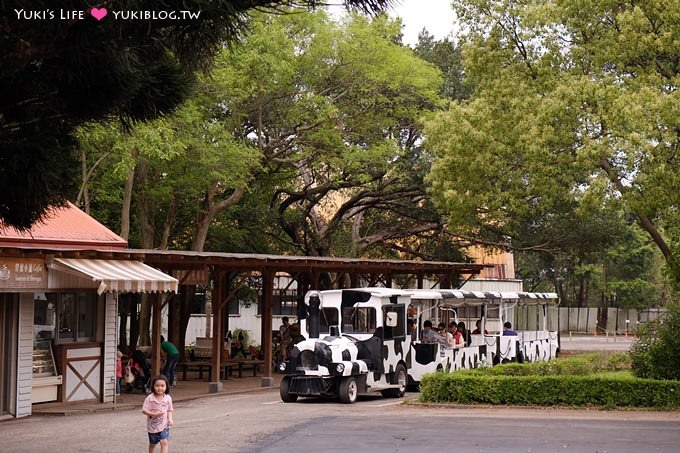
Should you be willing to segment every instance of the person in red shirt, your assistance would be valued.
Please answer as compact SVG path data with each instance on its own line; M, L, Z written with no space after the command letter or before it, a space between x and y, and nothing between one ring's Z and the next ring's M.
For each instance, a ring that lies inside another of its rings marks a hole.
M472 331L472 334L481 334L481 327L482 321L481 319L476 321L476 329ZM488 332L485 328L484 331L484 335L488 334Z
M449 348L457 349L465 346L465 343L462 334L458 331L456 322L452 320L449 324L449 331L447 336L448 344Z

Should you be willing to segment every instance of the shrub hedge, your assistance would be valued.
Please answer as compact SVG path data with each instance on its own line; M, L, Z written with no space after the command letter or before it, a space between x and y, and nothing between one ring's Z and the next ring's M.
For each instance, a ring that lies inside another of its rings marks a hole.
M422 401L442 403L526 405L555 406L599 406L607 408L622 407L637 407L667 409L680 409L680 381L663 381L616 375L574 376L488 376L463 373L432 373L423 377L420 387Z
M680 408L680 381L644 379L634 377L628 372L616 371L630 367L630 361L620 354L600 359L595 356L586 356L528 364L510 364L489 368L446 373L431 373L424 376L420 384L421 401L439 403L563 406L596 406L608 408L627 407L674 409Z

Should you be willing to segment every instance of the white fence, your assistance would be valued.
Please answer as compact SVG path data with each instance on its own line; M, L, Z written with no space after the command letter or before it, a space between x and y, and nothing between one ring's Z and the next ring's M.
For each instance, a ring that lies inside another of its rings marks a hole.
M622 335L628 333L634 333L642 325L650 321L657 319L665 313L665 309L648 309L644 310L613 308L607 308L607 314L606 325L597 325L598 314L598 308L575 307L558 307L557 320L560 332L566 333L570 332L575 333L583 333L594 334L596 326L599 334L607 333Z

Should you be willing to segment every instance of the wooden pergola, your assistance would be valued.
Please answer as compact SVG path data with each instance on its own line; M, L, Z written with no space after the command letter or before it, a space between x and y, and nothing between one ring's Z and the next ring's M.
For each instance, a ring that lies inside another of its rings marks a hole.
M157 268L177 278L180 285L206 284L211 278L214 283L212 300L213 312L213 351L223 351L223 339L228 328L227 303L235 296L229 284L231 275L260 273L262 280L262 334L261 343L264 354L264 374L262 386L272 385L272 313L274 290L274 279L277 274L286 273L296 280L299 295L311 289L321 290L326 289L359 286L362 281L371 286L392 286L395 276L402 276L402 283L415 282L415 287L422 288L426 277L438 282L441 288L450 288L454 282L470 278L489 266L484 264L424 261L294 256L209 252L177 251L139 249L109 250L18 249L3 248L2 253L6 256L15 254L26 258L38 256L116 260L136 260ZM152 361L154 374L160 373L160 312L165 303L175 303L175 297L153 294L152 342ZM219 382L219 373L222 353L215 353L212 358L210 382ZM188 308L180 302L180 310Z

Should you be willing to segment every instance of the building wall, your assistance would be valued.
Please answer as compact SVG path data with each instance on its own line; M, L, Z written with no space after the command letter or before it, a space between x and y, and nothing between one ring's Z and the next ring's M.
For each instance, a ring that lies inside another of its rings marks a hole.
M523 284L521 280L510 279L506 280L484 279L473 279L466 282L460 289L471 291L505 292L519 292L523 291Z
M32 381L33 359L33 333L34 309L33 292L29 293L23 293L20 295L19 314L18 349L17 372L17 390L16 413L17 418L23 417L31 415Z
M117 297L110 293L106 293L104 305L104 310L105 314L104 321L103 374L103 394L102 398L103 402L113 402L115 395L116 364L117 338Z
M477 246L470 246L465 251L473 260L476 264L491 264L496 265L492 268L483 269L478 277L484 279L515 279L514 257L513 254L503 250Z

